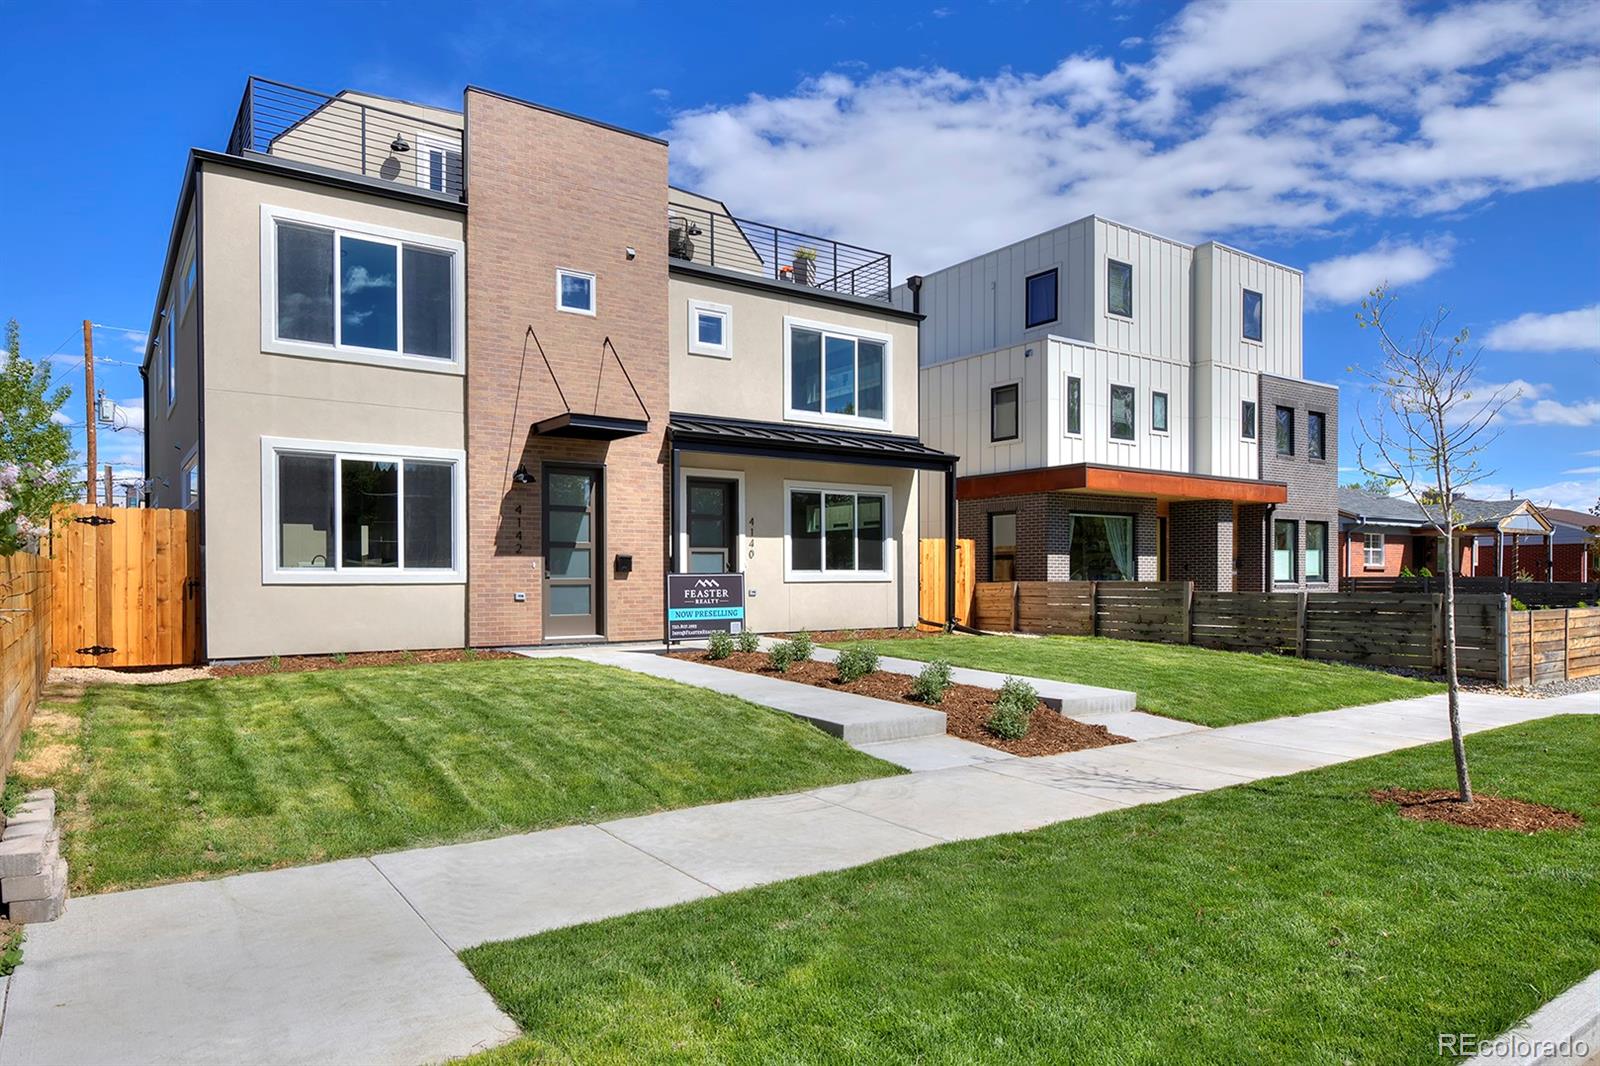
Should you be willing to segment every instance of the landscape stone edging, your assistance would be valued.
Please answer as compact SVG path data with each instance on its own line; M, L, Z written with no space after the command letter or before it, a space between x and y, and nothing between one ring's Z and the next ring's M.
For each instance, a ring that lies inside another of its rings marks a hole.
M1491 1048L1466 1061L1466 1066L1579 1066L1600 1056L1600 971L1596 971L1546 1003L1525 1019L1491 1041Z
M60 853L60 831L56 823L56 799L53 789L40 789L28 793L19 807L6 821L0 836L0 898L11 921L21 923L53 921L63 912L68 894L67 864Z

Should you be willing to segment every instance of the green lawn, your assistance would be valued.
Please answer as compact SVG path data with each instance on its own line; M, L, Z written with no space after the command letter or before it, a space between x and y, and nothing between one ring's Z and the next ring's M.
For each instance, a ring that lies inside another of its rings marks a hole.
M1445 787L1454 782L1447 748L1437 745L1014 835L934 848L861 867L466 951L462 958L529 1035L484 1057L484 1062L685 1060L730 1062L1029 1061L1086 1062L1437 1062L1437 1032L1499 1033L1600 964L1600 793L1600 718L1568 716L1472 737L1477 788L1572 808L1588 821L1582 830L1529 836L1409 822L1365 797L1382 786Z
M899 772L794 718L716 693L574 660L542 659L333 670L153 686L95 685L46 736L29 736L30 745L72 743L73 759L21 759L15 787L57 786L67 830L65 843L75 890L98 891L182 878L301 863L813 787ZM45 761L68 764L30 779L31 767Z
M868 641L881 655L924 660L944 658L954 665L1135 691L1142 710L1211 727L1424 695L1444 690L1442 685L1343 665L1273 655L1225 652L1186 646L1086 637L1043 637L956 635Z

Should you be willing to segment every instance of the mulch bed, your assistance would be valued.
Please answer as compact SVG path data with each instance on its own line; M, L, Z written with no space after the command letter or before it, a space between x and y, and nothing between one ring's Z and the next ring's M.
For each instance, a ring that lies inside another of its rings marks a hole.
M1377 803L1396 806L1401 816L1416 821L1436 821L1467 828L1509 830L1529 834L1550 830L1575 829L1583 825L1582 819L1574 813L1544 805L1507 797L1477 794L1471 804L1460 803L1456 790L1446 789L1421 790L1390 788L1369 792L1371 799Z
M210 673L215 677L236 677L377 666L446 663L521 658L513 653L487 650L468 651L459 648L417 651L401 651L349 653L340 660L332 656L293 656L213 666Z
M915 639L944 636L943 630L924 630L917 628L877 628L867 629L825 631L812 633L813 640L819 644L846 643L850 642L895 639Z
M917 701L911 694L914 677L893 672L876 671L848 684L840 683L835 664L814 660L794 665L783 675L771 669L767 652L736 652L723 660L711 660L703 650L673 653L675 657L742 672L760 674L825 688L941 711L946 715L947 734L1021 756L1056 754L1129 742L1128 738L1111 733L1104 726L1083 723L1060 714L1041 702L1033 713L1028 734L1017 740L1005 740L989 732L985 725L997 693L992 689L954 683L947 689L943 703L936 706Z

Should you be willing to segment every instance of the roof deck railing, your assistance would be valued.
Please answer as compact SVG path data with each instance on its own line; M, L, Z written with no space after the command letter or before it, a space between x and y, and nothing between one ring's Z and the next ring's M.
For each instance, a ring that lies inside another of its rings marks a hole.
M668 253L674 259L765 277L770 280L888 303L891 289L891 258L889 254L763 223L735 217L725 211L680 199L668 199Z
M226 150L233 155L255 154L459 198L464 191L461 129L404 110L363 102L363 97L335 96L253 76L249 78Z

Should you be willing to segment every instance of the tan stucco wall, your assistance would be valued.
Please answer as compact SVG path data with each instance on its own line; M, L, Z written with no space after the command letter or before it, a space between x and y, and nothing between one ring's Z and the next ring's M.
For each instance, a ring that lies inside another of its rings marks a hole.
M774 422L785 421L784 318L791 317L890 336L890 431L911 437L918 434L917 371L917 323L898 316L848 308L818 300L790 299L737 285L674 274L669 277L668 308L671 404L674 411ZM700 300L732 307L732 359L689 354L689 301Z
M744 486L740 552L741 566L746 576L748 626L763 633L842 628L903 626L915 624L918 598L917 489L913 471L846 464L828 464L685 452L680 459L685 477L722 471L742 473ZM791 582L784 579L784 527L787 502L784 487L785 480L888 489L891 500L889 528L895 544L887 553L891 580L870 582ZM674 527L681 530L681 514Z
M461 214L341 191L209 163L202 172L205 335L205 560L207 654L215 659L298 653L462 646L465 642L466 585L267 585L262 582L261 438L271 436L393 446L464 449L463 376L267 353L261 351L260 205L264 203L458 240L464 235Z
M155 362L165 362L166 354L158 350L149 367L144 403L148 449L148 467L145 475L150 481L150 506L174 509L182 505L181 473L184 461L198 441L198 390L196 382L200 300L191 295L187 309L179 316L174 333L176 338L178 390L170 413L167 406L166 369ZM175 272L182 272L184 261L181 250L192 226L192 210L183 223L186 235L180 242L180 254L174 265ZM164 308L177 279L169 279L158 306ZM101 448L108 449L112 446L101 429ZM118 470L118 479L130 471ZM122 504L120 492L114 503ZM126 397L112 396L119 401Z

